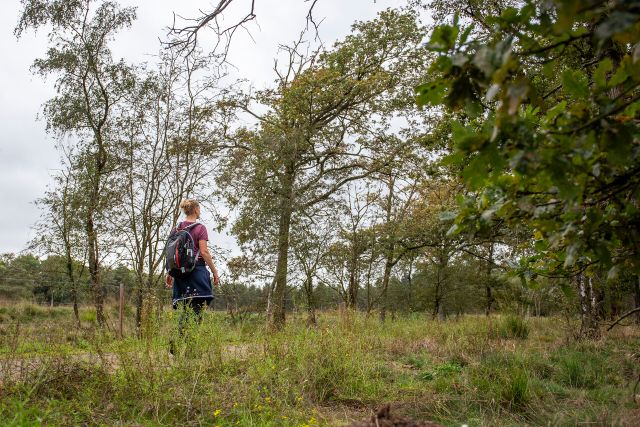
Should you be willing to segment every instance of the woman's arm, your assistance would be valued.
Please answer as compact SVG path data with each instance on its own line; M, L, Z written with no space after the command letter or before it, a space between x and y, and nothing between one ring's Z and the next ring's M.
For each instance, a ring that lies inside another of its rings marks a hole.
M219 275L217 270L214 264L210 253L207 244L207 240L199 240L199 247L200 253L202 257L205 262L209 267L213 274L214 280L214 285L217 287L219 284Z

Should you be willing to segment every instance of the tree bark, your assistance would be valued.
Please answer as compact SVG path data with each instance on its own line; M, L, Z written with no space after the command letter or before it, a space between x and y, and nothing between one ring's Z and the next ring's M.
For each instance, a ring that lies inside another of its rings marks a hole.
M71 283L71 287L73 303L74 318L78 327L80 324L79 312L78 303L78 291L74 273L73 270L73 259L71 255L71 248L67 238L65 238L65 246L66 264L67 274Z
M576 278L578 287L580 303L581 322L580 335L582 337L593 338L598 336L598 327L594 303L594 299L592 281L591 277L587 277L583 274L579 274Z
M640 275L638 275L635 283L634 290L635 308L640 308ZM636 313L636 323L640 324L640 311Z
M358 294L357 265L358 262L357 257L357 243L354 241L352 251L352 257L351 262L349 279L346 302L347 308L355 310L357 307L357 292Z
M434 306L432 314L433 319L440 315L442 321L444 318L444 314L442 306L442 301L444 296L446 283L447 279L446 274L446 270L449 260L449 256L446 248L442 248L440 254L438 255L436 267L437 271L436 284L434 300Z
M294 171L293 167L288 167L283 178L283 192L281 197L279 226L278 233L278 256L274 281L275 283L268 308L268 326L270 330L281 330L285 323L285 294L287 282L288 265L289 237L293 207L293 193Z
M432 319L435 319L441 311L441 298L442 300L441 291L441 286L442 284L440 263L437 267L437 274L435 290L434 299L434 304L432 312Z
M394 263L393 256L394 258L395 244L391 235L387 235L388 241L386 248L386 254L385 265L382 284L380 320L384 322L386 318L386 313L388 306L388 300L387 293L391 273ZM392 215L395 179L391 178L388 183L388 192L385 210L387 227L389 227L391 223Z
M492 289L492 276L493 264L494 246L494 242L490 242L489 255L487 263L486 291L486 308L485 312L486 316L490 316L494 300Z
M391 272L393 265L393 253L395 245L391 244L387 249L387 254L386 258L382 283L381 299L381 303L380 320L385 322L386 316L386 312L388 308L388 287L390 279Z
M308 324L315 326L317 322L315 311L315 304L313 294L313 280L312 276L307 276L305 283L305 292L307 301L308 317Z
M96 318L98 325L102 327L106 325L106 320L104 314L104 297L100 277L100 272L98 252L97 234L94 225L92 212L90 211L86 227L89 249L88 251L89 271L93 294L94 303L96 310Z

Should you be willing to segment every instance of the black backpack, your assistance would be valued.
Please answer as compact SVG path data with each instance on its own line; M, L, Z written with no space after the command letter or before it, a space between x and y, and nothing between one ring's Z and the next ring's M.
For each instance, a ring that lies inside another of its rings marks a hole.
M199 248L188 230L201 223L194 223L181 229L177 227L172 231L167 240L165 248L165 267L169 275L176 277L188 274L195 268L199 253Z

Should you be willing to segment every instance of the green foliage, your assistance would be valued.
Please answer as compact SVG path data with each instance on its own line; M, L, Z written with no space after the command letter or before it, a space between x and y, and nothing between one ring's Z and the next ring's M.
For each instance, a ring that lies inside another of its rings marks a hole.
M454 361L451 361L446 363L436 365L430 370L426 370L420 373L419 376L422 380L429 381L433 380L437 378L446 378L462 372L462 366L458 363Z
M483 233L495 220L505 220L512 224L526 223L536 232L539 254L531 258L527 266L542 272L578 271L594 264L614 277L620 269L629 268L637 272L640 268L640 253L637 246L640 212L637 202L639 193L640 137L638 114L640 107L640 12L629 2L595 2L587 8L584 2L570 0L546 2L526 1L504 8L500 16L478 13L465 20L454 19L453 24L440 25L433 32L429 46L440 56L431 65L429 81L416 87L418 105L448 109L458 117L453 126L450 162L464 168L462 175L472 192L469 199L462 203L454 232L470 231ZM478 31L478 25L500 27L496 33Z

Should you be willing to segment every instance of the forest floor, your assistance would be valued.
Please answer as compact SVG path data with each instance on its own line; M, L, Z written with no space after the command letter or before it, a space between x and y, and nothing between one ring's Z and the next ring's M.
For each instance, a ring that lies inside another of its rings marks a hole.
M169 340L175 337L176 313L165 311L156 322L145 327L147 339L135 339L131 330L131 312L124 339L116 339L113 332L99 332L91 308L81 310L82 328L76 326L69 307L47 308L26 304L0 307L0 420L2 425L153 425L288 426L343 425L368 418L376 408L391 403L393 413L448 426L475 425L640 425L640 406L633 401L634 387L640 373L640 328L632 325L620 326L594 340L574 340L575 323L558 318L531 318L524 320L511 316L466 316L439 322L422 315L404 316L382 323L377 318L351 313L322 313L315 328L307 328L304 316L290 316L285 330L269 334L264 331L264 318L256 316L232 325L223 313L207 313L202 325L189 325L186 338L177 340L176 356L168 354ZM110 309L112 320L116 309Z

